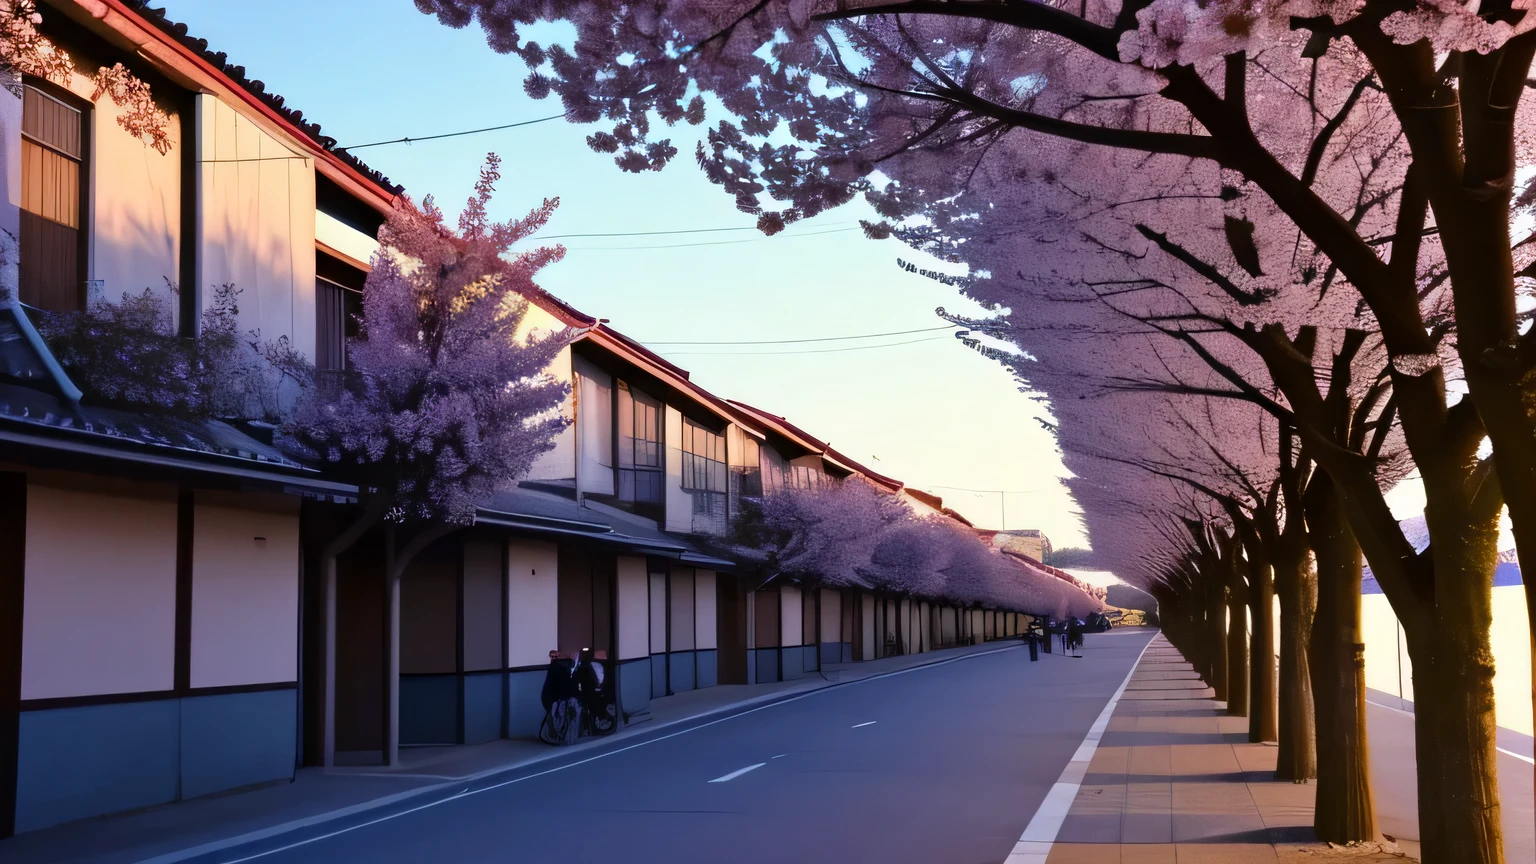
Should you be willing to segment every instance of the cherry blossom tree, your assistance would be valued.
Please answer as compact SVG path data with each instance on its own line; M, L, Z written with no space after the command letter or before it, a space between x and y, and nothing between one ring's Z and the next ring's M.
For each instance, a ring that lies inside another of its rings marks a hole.
M1426 860L1500 861L1486 639L1494 518L1506 498L1519 545L1536 549L1535 338L1518 310L1525 244L1511 241L1510 224L1527 197L1516 181L1529 161L1528 119L1521 103L1536 39L1524 7L1360 0L1347 3L1156 0L1123 4L908 0L771 0L716 3L417 0L452 27L479 20L497 50L518 52L530 67L529 93L560 96L573 122L606 122L588 141L628 170L658 169L677 153L652 120L702 122L710 93L731 117L710 130L697 155L706 172L769 232L864 194L910 241L934 233L944 255L973 264L972 243L987 238L994 216L1032 207L1024 182L1054 141L1087 166L1086 154L1112 147L1156 177L1228 173L1243 202L1280 213L1295 227L1296 247L1318 263L1306 280L1317 296L1356 296L1388 356L1389 406L1425 481L1431 554L1416 556L1382 502L1376 466L1332 435L1316 371L1335 364L1314 357L1316 331L1286 330L1282 320L1238 320L1225 334L1260 356L1309 454L1329 475L1356 536L1414 636L1416 678L1475 710L1420 717L1421 762L1441 766L1441 788L1421 790ZM1172 241L1218 277L1234 264L1256 278L1264 265L1262 221L1239 211L1221 220L1217 258ZM1426 314L1421 292L1436 263L1448 294L1455 342ZM1361 184L1318 169L1331 155L1352 156L1361 173L1381 182L1374 206L1356 194ZM575 42L545 47L523 39L525 25L552 17L575 24ZM1182 226L1180 207L1157 207L1142 240L1177 258L1164 243ZM1448 389L1445 347L1454 348L1470 399ZM984 207L958 205L961 192L986 188ZM1476 459L1485 435L1492 442L1493 460ZM1102 185L1105 174L1088 170L1073 175ZM962 230L938 231L946 214ZM1347 350L1354 337L1323 340Z
M21 97L20 75L33 75L67 87L75 71L74 63L68 54L39 32L43 19L34 0L0 0L0 77L4 78L4 85L14 96ZM170 151L170 118L154 101L149 85L135 76L120 62L108 67L101 67L89 78L94 88L91 101L96 101L106 94L122 111L116 120L125 131L163 155Z
M510 248L545 224L559 202L549 199L522 219L492 223L487 210L499 173L499 159L491 154L454 231L429 196L420 207L403 197L379 231L380 247L363 290L362 337L348 343L348 369L338 380L291 361L288 368L308 385L284 428L291 444L358 486L361 499L357 514L322 550L327 583L335 586L337 557L377 526L384 526L392 613L399 620L399 578L411 560L437 538L473 522L478 505L525 473L568 423L557 411L569 389L547 372L570 333L520 335L535 273L564 254L561 247L544 247L511 255ZM398 656L392 656L388 680L396 699ZM396 740L387 747L393 764Z

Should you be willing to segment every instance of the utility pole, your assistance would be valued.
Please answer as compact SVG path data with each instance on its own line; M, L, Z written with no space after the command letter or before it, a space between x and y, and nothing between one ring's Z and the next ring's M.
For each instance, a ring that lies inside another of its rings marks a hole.
M1006 530L1006 491L999 490L1001 514L1002 528L1001 530Z

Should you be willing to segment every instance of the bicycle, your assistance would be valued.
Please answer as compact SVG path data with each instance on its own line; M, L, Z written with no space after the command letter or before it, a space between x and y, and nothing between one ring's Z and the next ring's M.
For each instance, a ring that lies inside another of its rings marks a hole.
M588 651L584 650L574 661L559 657L557 652L552 652L542 696L546 712L537 735L545 743L558 746L572 744L582 736L600 737L612 734L619 726L616 706L608 701Z

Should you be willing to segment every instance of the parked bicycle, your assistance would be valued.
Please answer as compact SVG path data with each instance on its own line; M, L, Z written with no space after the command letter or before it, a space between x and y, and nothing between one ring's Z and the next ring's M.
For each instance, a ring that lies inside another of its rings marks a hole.
M583 736L603 736L613 733L618 727L617 710L611 695L611 688L606 687L603 669L590 648L584 649L574 658L563 658L558 651L549 651L550 661L541 695L545 713L539 732L540 740L553 745L571 744Z

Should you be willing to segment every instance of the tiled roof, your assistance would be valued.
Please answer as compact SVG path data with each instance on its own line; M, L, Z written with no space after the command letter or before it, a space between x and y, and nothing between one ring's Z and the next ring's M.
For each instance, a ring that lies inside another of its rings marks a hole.
M189 36L187 25L169 20L164 9L151 7L145 0L120 0L123 4L148 23L193 52L244 90L264 103L321 147L392 195L399 195L404 189L367 165L348 151L336 149L336 140L322 134L320 124L305 120L302 111L287 107L282 95L267 92L263 81L247 78L245 67L231 64L226 54L209 50L207 40Z
M222 462L237 461L292 476L317 477L318 472L224 421L166 416L75 402L61 395L59 383L47 372L48 364L37 348L24 337L17 306L4 306L0 308L0 430L65 446L76 444L118 450L151 450L172 458Z

